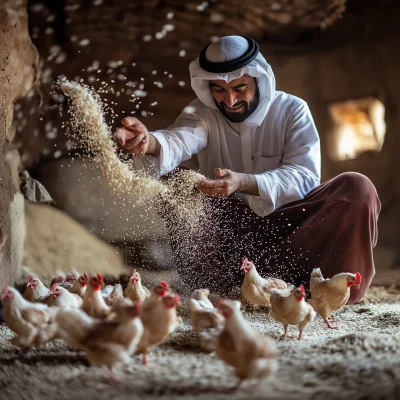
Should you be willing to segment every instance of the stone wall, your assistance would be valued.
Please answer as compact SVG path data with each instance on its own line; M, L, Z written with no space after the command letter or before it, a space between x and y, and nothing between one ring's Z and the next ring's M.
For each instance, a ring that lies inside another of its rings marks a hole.
M15 128L13 124L14 103L28 92L36 78L38 55L31 41L28 31L28 21L25 0L2 0L0 4L0 288L5 284L13 283L20 269L23 255L23 246L25 234L24 209L24 198L19 192L19 182L18 178L19 158L18 152L14 151L12 142L15 135Z

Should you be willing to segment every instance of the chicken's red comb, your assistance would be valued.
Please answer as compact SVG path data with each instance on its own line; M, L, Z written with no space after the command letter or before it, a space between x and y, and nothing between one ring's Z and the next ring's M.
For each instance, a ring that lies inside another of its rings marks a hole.
M84 274L83 275L86 280L90 280L89 279L88 275L84 272Z
M247 264L248 260L247 256L246 258L243 259L242 266L243 267Z
M136 269L133 269L132 274L132 276L136 274L137 270L136 272Z
M305 289L303 285L301 284L299 287L302 293L305 294Z
M97 273L97 277L100 282L103 282L103 276L101 274Z
M5 285L2 291L2 294L4 294L9 290L9 286L7 285Z
M32 281L33 277L33 275L30 275L28 278L28 283L30 283Z
M160 282L160 283L165 289L169 289L169 286L167 282L163 281Z
M355 275L357 280L357 284L360 284L361 282L361 274L358 272L356 272Z
M53 284L51 288L51 290L52 290L58 286L58 283L57 282Z

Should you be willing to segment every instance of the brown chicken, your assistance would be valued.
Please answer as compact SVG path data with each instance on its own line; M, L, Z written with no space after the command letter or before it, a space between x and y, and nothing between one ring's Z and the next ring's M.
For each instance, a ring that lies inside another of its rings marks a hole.
M88 315L94 318L103 318L107 317L110 313L110 309L105 302L101 293L102 285L104 281L102 275L98 274L90 278L86 292L81 307Z
M43 298L48 296L50 292L50 289L45 286L38 278L34 278L31 274L28 279L28 281L26 289L23 295L23 297L27 300L31 302L35 302L38 301Z
M74 283L69 291L72 293L76 294L82 298L84 297L88 284L89 279L87 274L85 272L83 275L79 276L77 280Z
M80 275L77 271L73 271L73 272L66 275L66 277L65 282L69 283L74 284L76 280L80 277Z
M56 333L56 326L54 323L54 318L56 309L51 309L44 304L38 303L32 303L23 298L17 290L11 287L5 286L2 292L1 298L5 301L3 316L8 327L17 335L11 341L11 343L24 349L27 349L34 345L39 346L54 338Z
M127 286L124 292L125 297L129 298L133 301L138 301L145 302L150 296L150 292L147 288L142 285L141 281L141 277L139 273L134 269L131 276Z
M200 346L205 350L210 352L215 351L218 337L224 327L224 318L214 306L208 298L209 292L207 289L199 289L194 291L190 300L190 320L193 330L198 334Z
M52 287L48 296L45 298L44 303L48 305L48 306L64 308L64 309L77 308L82 305L82 298L76 294L71 293L65 288L55 283Z
M166 293L170 292L170 288L168 284L164 281L161 281L161 282L153 287L149 297L143 305L143 309L146 310L147 307L152 305L153 302L160 301L162 297L164 297Z
M273 288L284 290L288 289L287 284L282 280L275 278L262 278L258 273L254 264L246 258L243 261L241 268L245 273L244 281L241 287L241 293L245 300L252 304L260 306L270 306L270 290Z
M66 340L69 344L78 348L84 351L89 362L93 365L99 365L109 367L111 378L117 380L113 372L113 367L119 363L127 363L132 362L131 355L134 353L143 333L143 325L141 321L138 317L141 311L141 302L136 303L122 304L114 308L115 313L112 320L97 320L87 315L86 313L79 309L67 311L62 309L57 315L56 320L58 327L58 336Z
M361 281L361 277L360 273L340 273L334 276L330 279L324 279L320 269L316 268L311 272L310 286L311 298L309 302L322 317L327 325L329 329L338 329L338 326L333 326L330 320L330 314L332 311L339 310L347 303L350 295L350 288L353 286L360 287Z
M123 290L121 284L120 285L119 283L114 286L113 286L110 294L106 296L103 296L105 302L108 306L113 307L111 306L116 306L123 303L125 299L124 297Z
M290 293L282 292L277 289L271 289L271 305L270 312L272 317L283 325L284 329L283 339L287 337L287 333L288 325L297 325L299 329L299 333L298 340L301 340L303 332L310 323L314 320L316 313L311 305L305 302L306 293L302 284L300 287L291 289Z
M261 379L266 377L277 370L277 351L273 339L261 335L253 330L246 321L239 307L230 301L221 299L218 303L217 307L225 319L225 327L219 337L217 343L216 353L219 358L226 363L234 367L236 376L240 379L235 388L236 390L244 379Z
M52 277L50 283L50 287L51 287L56 283L58 283L60 285L64 283L66 279L66 275L65 273L61 271L57 271L55 276Z
M169 293L161 297L160 301L154 300L150 302L146 308L144 306L141 315L141 319L143 323L144 331L138 347L138 351L143 354L143 364L147 366L147 355L151 348L151 347L159 344L165 341L171 333L173 333L179 322L176 313L176 308L180 303L179 295Z

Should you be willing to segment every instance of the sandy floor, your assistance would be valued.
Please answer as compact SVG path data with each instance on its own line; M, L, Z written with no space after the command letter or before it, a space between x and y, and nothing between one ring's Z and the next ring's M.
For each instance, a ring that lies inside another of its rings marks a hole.
M3 325L0 329L0 399L112 399L139 398L148 399L160 396L164 398L180 398L217 399L229 398L238 399L252 398L279 399L393 399L400 393L400 292L387 292L384 288L372 288L363 304L345 307L337 316L342 328L338 331L327 330L319 316L305 332L305 340L300 342L291 340L278 342L280 367L277 375L266 380L258 387L252 382L247 383L233 395L225 392L237 382L230 369L211 354L202 353L197 346L197 339L184 317L184 325L163 345L151 352L149 366L143 367L138 356L133 357L131 365L124 366L117 372L123 382L116 384L109 384L106 370L89 367L82 354L68 347L62 341L57 341L23 355L7 342L13 334ZM278 339L282 327L270 320L266 320L265 312L252 312L245 315L254 329ZM291 333L298 333L293 326Z

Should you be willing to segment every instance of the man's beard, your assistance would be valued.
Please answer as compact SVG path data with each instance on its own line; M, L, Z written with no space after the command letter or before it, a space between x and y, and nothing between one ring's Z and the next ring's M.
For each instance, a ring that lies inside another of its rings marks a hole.
M225 107L227 105L223 102L217 103L214 97L214 101L216 105L225 118L231 122L238 123L242 122L248 118L257 108L259 104L260 96L258 85L256 83L256 88L254 98L248 103L244 101L238 102L232 107L238 107L243 104L245 108L243 112L228 112Z

